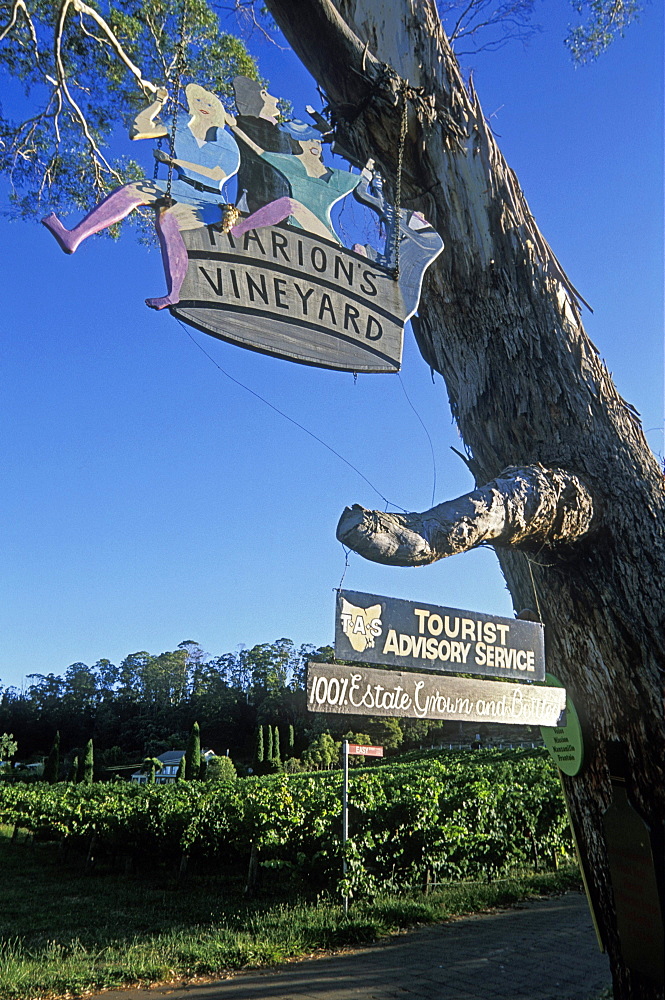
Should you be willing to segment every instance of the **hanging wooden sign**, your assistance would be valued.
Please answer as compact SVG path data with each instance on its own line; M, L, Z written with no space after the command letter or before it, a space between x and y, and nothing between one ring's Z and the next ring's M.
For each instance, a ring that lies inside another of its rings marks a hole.
M170 305L175 316L214 336L254 350L306 364L357 372L395 372L400 370L404 324L416 312L424 271L443 249L443 241L419 213L397 209L384 198L381 178L370 160L359 174L325 165L322 153L322 131L329 128L324 119L314 114L315 126L295 120L278 126L275 117L277 101L245 77L234 81L239 116L229 128L240 149L239 198L235 209L220 224L182 234L189 262L178 302ZM373 211L385 232L380 246L354 244L351 248L344 246L332 220L331 209L350 194Z
M404 307L398 284L387 269L374 265L367 258L319 236L286 224L251 230L238 237L209 227L184 234L189 264L179 303L171 309L178 318L216 337L259 351L302 363L356 372L395 372L400 370L403 338Z
M326 165L321 144L333 140L328 122L308 108L315 125L295 120L278 124L278 100L255 81L240 76L234 80L237 115L230 114L218 97L192 82L185 89L189 113L180 111L178 85L174 94L150 84L155 99L134 118L130 138L159 140L154 159L168 167L168 177L139 180L115 190L70 230L53 213L42 220L64 251L71 255L87 237L117 223L142 206L153 206L167 284L166 294L146 299L147 306L157 310L168 309L179 319L211 335L251 349L306 364L356 372L396 372L400 369L404 325L417 309L424 272L443 249L443 240L419 213L395 207L384 197L381 177L370 160L360 172ZM351 194L371 211L381 237L373 243L344 245L331 216L334 206ZM160 146L168 138L168 151Z
M450 673L467 673L540 682L545 677L544 630L543 624L379 596L341 590L337 592L335 627L335 655L340 659Z
M307 703L309 711L330 713L494 723L556 726L564 720L566 693L563 688L456 677L383 670L362 666L309 662L307 670Z

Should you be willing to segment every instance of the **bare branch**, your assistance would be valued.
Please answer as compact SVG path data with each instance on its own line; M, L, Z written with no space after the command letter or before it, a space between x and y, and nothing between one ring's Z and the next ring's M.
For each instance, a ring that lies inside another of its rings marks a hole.
M11 13L10 19L4 28L0 33L0 41L4 40L4 39L15 25L17 22L19 11L22 11L29 25L32 23L28 10L23 0L15 0Z
M102 30L119 58L136 79L143 90L153 94L157 93L158 86L144 78L142 72L131 60L118 40L113 30L97 11L80 0L66 0L61 11L65 14L69 6L73 5L75 10L90 17ZM65 19L61 17L61 24Z
M22 12L28 29L33 47L36 66L41 70L39 45L37 33L33 20L28 10L24 0L15 0L10 19L4 28L0 33L0 42L4 40L12 29L16 26L19 12Z
M168 67L161 47L159 43L159 34L151 16L148 13L145 20L154 44L155 55L161 64L162 68L163 78L165 82L170 78L169 68Z
M591 493L578 477L560 469L547 469L539 465L522 468L508 468L496 479L470 493L421 513L394 514L367 510L358 505L345 509L337 528L337 539L369 560L392 565L416 566L428 564L445 557L485 544L511 548L539 549L570 544L587 534L594 518L594 505Z
M458 52L459 40L478 39L478 43L474 48L467 50L467 54L485 50L495 50L512 41L526 41L541 29L531 23L534 4L533 0L504 0L498 3L493 0L468 0L461 10L459 0L449 0L439 4L440 13L444 21L449 40L458 56L463 53Z
M13 135L3 151L11 185L16 192L16 172L33 170L37 174L38 186L34 193L38 202L62 172L62 153L64 138L71 128L82 136L88 148L93 179L92 189L97 197L107 192L109 184L123 184L124 178L103 154L94 122L89 116L90 88L73 77L65 56L68 45L67 31L70 15L74 14L75 29L82 38L89 39L94 46L106 48L128 71L146 94L157 94L158 86L147 79L128 55L113 29L97 11L81 0L63 0L58 6L57 16L51 39L52 61L47 58L40 39L40 26L26 0L12 0L7 22L0 26L0 43L16 35L14 42L24 53L27 47L32 51L31 68L47 87L45 107L37 114L12 127Z
M87 28L84 19L83 13L79 11L79 24L82 35L96 42L98 45L110 48L109 40L95 34Z
M229 10L234 12L240 23L249 24L249 34L258 31L261 36L282 51L287 51L286 47L280 45L263 24L261 24L256 12L256 0L234 0L232 6L220 5L212 4L222 9Z
M130 70L145 91L156 92L157 88L149 81L145 80L139 70L128 58L111 29L99 14L80 0L64 0L60 12L54 40L54 53L57 78L54 82L56 91L60 93L73 111L72 119L80 128L89 146L94 178L94 186L100 193L105 189L104 174L110 175L117 183L122 183L122 175L112 167L101 151L91 131L84 112L72 94L68 81L62 54L62 45L66 20L70 6L80 14L88 14L102 29L109 39L112 48ZM54 119L54 125L58 138L58 111Z
M0 33L0 41L4 40L4 39L16 23L19 9L23 9L25 12L25 5L19 2L14 4L10 19Z
M448 32L448 37L450 42L453 43L462 29L462 24L475 5L475 0L470 0L470 1L460 14L451 31Z

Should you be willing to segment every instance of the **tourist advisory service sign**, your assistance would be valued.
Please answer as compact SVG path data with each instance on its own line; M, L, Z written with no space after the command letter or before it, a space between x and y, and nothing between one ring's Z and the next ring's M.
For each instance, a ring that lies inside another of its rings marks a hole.
M411 668L455 674L464 673L541 682L545 676L544 631L542 624L435 606L340 589L337 596L335 630L335 656L340 659L400 668Z

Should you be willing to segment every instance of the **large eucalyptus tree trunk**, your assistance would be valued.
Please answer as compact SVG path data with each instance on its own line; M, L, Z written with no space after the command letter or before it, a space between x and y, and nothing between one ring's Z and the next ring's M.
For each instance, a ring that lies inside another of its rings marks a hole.
M662 911L665 880L665 720L664 716L665 634L663 579L665 568L665 494L663 477L632 408L621 399L581 323L580 300L535 224L516 178L501 156L473 91L466 90L431 0L314 0L267 0L290 43L325 91L341 143L363 162L372 155L387 178L396 178L403 100L409 109L402 173L403 204L421 210L445 240L445 250L427 273L415 331L424 359L444 377L478 490L419 515L392 515L352 506L343 513L337 535L368 558L398 565L417 565L488 542L494 545L517 611L535 606L546 626L549 669L563 680L584 722L586 763L582 771L565 784L603 940L610 954L616 997L663 998L657 972L638 972L624 922L621 952L622 902L612 889L604 814L624 780L629 801L648 826ZM647 864L624 875L639 887L649 877ZM645 935L659 923L658 907L646 916Z

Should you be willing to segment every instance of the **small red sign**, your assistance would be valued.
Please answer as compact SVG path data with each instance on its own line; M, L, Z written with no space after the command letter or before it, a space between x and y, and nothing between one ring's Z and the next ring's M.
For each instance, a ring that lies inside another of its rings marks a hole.
M348 753L358 755L378 757L383 757L383 746L374 746L351 744L348 745Z

